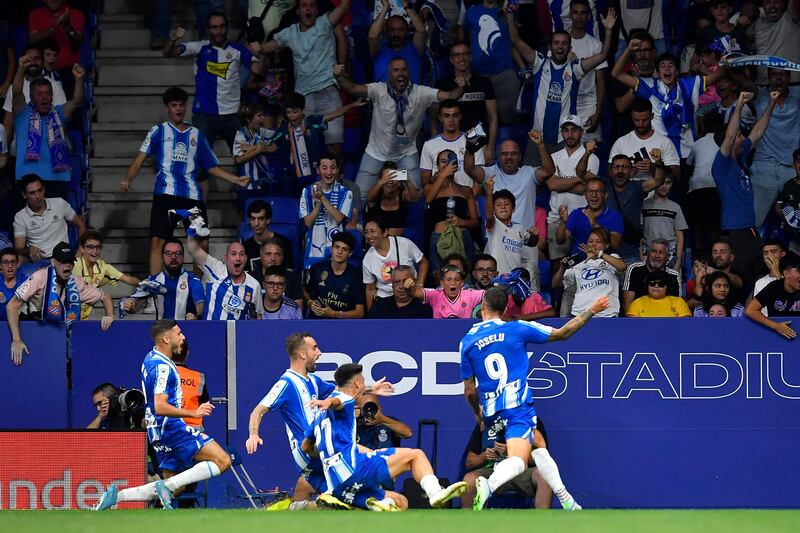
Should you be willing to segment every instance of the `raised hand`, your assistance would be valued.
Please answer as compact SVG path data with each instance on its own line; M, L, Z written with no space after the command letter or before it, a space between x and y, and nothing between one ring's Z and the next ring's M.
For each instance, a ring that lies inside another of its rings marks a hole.
M537 145L541 145L543 142L543 137L541 131L531 130L529 133L529 137L532 142Z
M386 381L385 376L379 380L375 381L370 387L370 391L374 394L378 396L388 396L394 393L395 391L394 385Z
M75 63L72 68L72 73L75 79L80 80L84 78L85 74L85 70L80 64L76 63Z
M617 21L617 16L615 8L609 6L606 17L601 16L601 21L606 30L609 31L613 29Z
M662 154L661 149L657 148L652 148L650 151L650 155L654 163L660 163L662 158Z
M340 77L344 75L345 71L345 66L342 64L338 64L333 66L333 73L334 77Z
M585 147L586 151L590 154L594 154L597 150L598 144L596 140L591 140L586 143Z
M752 92L742 91L739 96L738 102L740 106L741 105L753 99L754 95L754 93Z

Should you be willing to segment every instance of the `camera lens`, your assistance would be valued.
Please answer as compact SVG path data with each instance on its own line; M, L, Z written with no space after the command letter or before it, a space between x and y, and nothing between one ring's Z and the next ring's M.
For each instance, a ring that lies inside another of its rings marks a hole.
M373 418L377 415L378 411L378 406L375 402L369 401L370 402L365 402L361 409L362 416L369 419Z

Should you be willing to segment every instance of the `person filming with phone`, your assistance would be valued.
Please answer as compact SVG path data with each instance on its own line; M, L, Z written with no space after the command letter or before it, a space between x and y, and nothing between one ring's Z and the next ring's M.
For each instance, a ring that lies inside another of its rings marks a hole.
M454 178L458 165L456 153L448 149L438 153L436 157L436 170L432 178L432 183L425 193L425 200L428 207L428 213L434 226L430 241L429 257L432 271L438 273L442 265L442 258L453 253L458 253L471 263L474 255L474 246L469 230L479 226L479 219L477 202L471 187L457 184Z
M420 199L420 192L408 179L408 172L404 170L398 170L396 162L388 161L382 166L380 178L367 193L366 219L380 219L391 236L402 236L404 228L407 223L409 204L414 204Z

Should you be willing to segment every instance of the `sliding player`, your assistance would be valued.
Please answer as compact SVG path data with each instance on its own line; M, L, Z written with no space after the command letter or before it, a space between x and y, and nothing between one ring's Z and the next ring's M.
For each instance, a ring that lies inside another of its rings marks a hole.
M192 410L183 409L180 376L172 358L181 353L186 338L175 320L157 320L151 327L151 336L156 346L146 356L142 365L142 387L146 401L146 420L148 437L155 450L164 479L141 486L119 490L115 484L110 484L95 506L95 510L105 510L121 502L159 500L165 509L172 509L173 493L184 486L218 476L230 467L231 459L227 452L209 436L186 424L183 417L208 417L214 409L213 405L207 402Z
M319 414L306 431L302 447L303 452L309 454L314 452L315 446L319 453L328 486L337 499L360 508L376 511L392 511L407 510L408 503L405 497L393 491L384 490L381 486L391 486L397 477L410 470L414 478L425 492L432 507L440 507L453 498L463 493L467 485L463 482L457 482L446 488L442 488L425 454L420 449L400 448L389 448L373 451L355 443L356 423L355 411L356 401L365 391L361 365L348 363L340 366L335 373L336 389L327 399L310 401L312 405L327 411Z
M249 421L249 437L246 443L247 452L252 455L263 442L259 435L259 429L262 417L271 410L276 410L281 414L286 426L293 458L301 474L295 487L291 502L287 499L269 508L298 510L308 507L312 495L326 493L327 487L319 458L310 456L300 448L307 429L319 412L312 405L312 400L327 399L334 390L334 386L315 375L316 363L322 353L310 333L293 333L286 339L286 349L290 357L290 366L251 413ZM369 387L372 393L378 395L387 395L393 393L393 386L381 380ZM329 506L345 509L350 508L333 499L323 495L319 501Z
M504 424L508 457L496 465L490 478L478 477L476 481L476 495L473 505L473 510L482 510L495 490L524 471L531 454L542 476L559 499L565 510L581 510L580 506L569 493L561 479L557 465L547 450L542 436L536 431L537 419L532 392L527 385L528 365L527 344L549 342L566 339L587 323L592 316L608 307L608 299L604 296L597 299L591 307L558 329L536 323L523 321L505 322L501 319L508 300L505 290L499 287L492 287L484 293L481 309L483 321L474 325L460 343L462 377L464 381L466 399L474 411L479 423L487 427L500 422Z

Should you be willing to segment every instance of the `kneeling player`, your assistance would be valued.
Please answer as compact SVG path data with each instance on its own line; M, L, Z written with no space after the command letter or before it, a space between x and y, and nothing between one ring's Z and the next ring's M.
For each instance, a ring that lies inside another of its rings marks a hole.
M414 478L426 493L432 507L441 507L448 501L464 492L467 484L458 481L446 488L442 488L426 456L420 449L392 448L374 451L355 444L354 437L356 433L355 400L364 392L365 388L361 365L349 363L340 366L335 373L337 389L325 400L313 400L311 404L326 411L318 416L307 430L302 446L303 452L312 453L315 446L319 453L328 486L337 499L360 508L378 511L395 511L408 509L407 499L397 492L385 490L380 487L392 485L397 476L410 470Z
M184 486L217 476L229 468L231 464L230 456L211 437L185 424L183 417L204 417L211 414L214 406L209 403L201 404L196 411L183 409L180 377L172 358L180 353L185 340L184 335L174 320L158 320L151 326L151 336L156 346L146 356L142 366L142 388L146 398L146 418L148 438L156 452L160 468L165 479L137 487L120 490L113 483L109 486L96 505L94 510L104 510L121 502L159 500L165 509L171 509L173 493Z
M505 431L507 458L497 464L489 478L479 477L475 481L476 492L473 509L482 510L494 491L523 472L531 455L542 476L555 493L565 510L581 510L580 506L569 493L561 479L557 465L550 455L540 434L536 432L537 418L533 403L533 394L527 384L528 368L527 344L548 342L566 339L587 323L592 316L608 307L608 299L604 296L597 299L591 307L558 329L532 322L521 321L503 322L502 317L509 298L501 287L493 287L485 291L481 307L482 322L474 325L460 343L461 372L465 387L465 395L480 424L486 427L501 423Z

